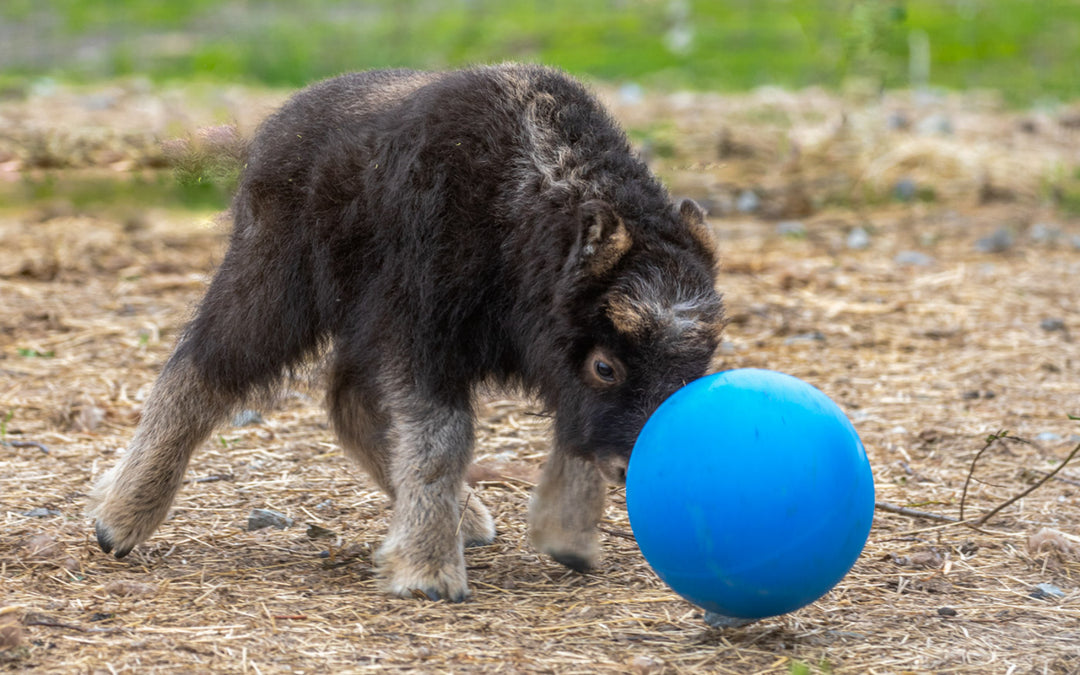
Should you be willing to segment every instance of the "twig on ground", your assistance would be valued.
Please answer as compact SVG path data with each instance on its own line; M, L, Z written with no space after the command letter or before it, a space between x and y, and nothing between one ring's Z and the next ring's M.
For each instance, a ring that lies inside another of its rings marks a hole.
M1002 441L1007 440L1025 444L1031 444L1027 441L1020 438L1009 436L1009 430L1002 430L995 434L991 434L987 437L986 442L982 448L977 452L971 463L963 486L959 508L959 513L958 522L964 521L964 510L968 488L973 476L977 462L986 451L998 441Z
M632 533L624 531L598 526L598 530L607 534L632 541L636 541L636 537Z
M923 518L937 521L950 522L960 522L960 519L956 517L933 513L900 506L885 502L875 502L875 508L879 510L915 518Z
M1012 504L1027 496L1053 478L1080 452L1080 443L1067 456L1052 472L1038 472L1046 474L1027 489L1000 504L985 514L967 524L974 529L978 529L991 519L995 515ZM989 435L984 445L976 454L971 463L967 477L965 481L960 501L958 522L964 522L964 508L969 484L973 477L976 465L982 455L998 441L1011 441L1028 445L1032 445L1030 441L1008 435L1009 431L1003 431ZM1080 420L1080 418L1068 414L1069 420Z
M1080 442L1070 453L1065 460L1060 463L1056 468L1029 488L996 507L972 523L972 527L979 527L986 523L989 519L1008 506L1025 497L1032 492L1040 487L1052 478L1074 458L1080 450Z
M1 442L0 444L17 448L34 447L39 449L44 453L49 454L49 449L44 444L34 441L21 441L9 440Z

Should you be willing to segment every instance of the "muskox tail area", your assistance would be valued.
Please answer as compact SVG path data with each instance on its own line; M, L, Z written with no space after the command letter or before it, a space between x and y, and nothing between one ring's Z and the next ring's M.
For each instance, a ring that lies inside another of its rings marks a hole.
M96 517L96 533L101 548L121 558L150 535L166 517L185 474L192 452L249 397L269 392L288 371L319 347L320 326L306 254L282 241L260 246L255 237L271 238L270 234L238 221L232 244L202 303L152 389L133 440L118 464L101 477L90 496L90 513Z

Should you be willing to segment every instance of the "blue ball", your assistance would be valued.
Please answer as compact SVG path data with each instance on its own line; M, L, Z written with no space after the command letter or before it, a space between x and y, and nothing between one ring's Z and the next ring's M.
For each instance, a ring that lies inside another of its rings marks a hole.
M630 522L641 551L653 569L675 592L710 612L737 619L756 619L791 612L821 597L847 574L865 545L873 518L875 493L870 465L855 429L837 405L816 388L792 376L768 370L740 369L709 375L677 391L654 412L639 435L627 469L626 496Z

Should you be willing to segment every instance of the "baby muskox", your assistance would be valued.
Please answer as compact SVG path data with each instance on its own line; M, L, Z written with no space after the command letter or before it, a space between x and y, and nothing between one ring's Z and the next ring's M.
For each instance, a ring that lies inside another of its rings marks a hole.
M506 386L533 394L554 417L554 444L530 508L531 539L536 547L572 569L585 570L598 560L596 525L603 511L604 479L622 482L635 437L654 408L681 385L704 374L721 337L722 301L714 287L716 263L702 209L689 200L675 207L609 115L582 85L560 72L536 66L504 65L443 73L380 71L341 76L304 89L262 124L252 143L232 209L234 226L228 251L201 304L155 384L129 449L100 480L90 497L100 547L120 558L152 534L166 516L194 450L249 397L269 391L289 371L329 346L327 405L341 444L394 501L389 534L375 556L379 580L392 594L459 601L468 596L463 546L493 541L493 518L464 482L474 440L474 394L477 386Z

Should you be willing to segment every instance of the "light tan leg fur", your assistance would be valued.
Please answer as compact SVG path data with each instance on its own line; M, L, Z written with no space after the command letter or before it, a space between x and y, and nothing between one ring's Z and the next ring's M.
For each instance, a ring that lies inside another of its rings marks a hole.
M596 566L599 561L599 544L596 526L603 514L606 490L604 480L595 462L577 457L555 446L548 459L530 504L529 517L529 535L532 546L575 571L586 571Z
M153 388L132 441L120 461L98 480L89 497L89 514L96 518L95 528L99 543L104 550L122 559L135 546L149 537L166 517L180 487L193 450L207 439L215 427L226 419L234 403L207 385L187 360L168 362Z

